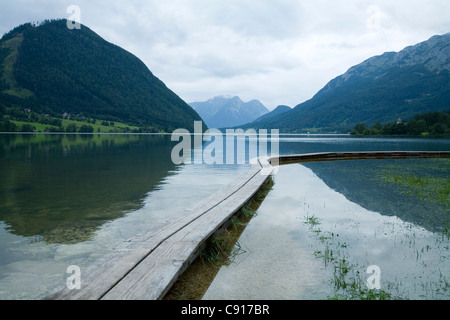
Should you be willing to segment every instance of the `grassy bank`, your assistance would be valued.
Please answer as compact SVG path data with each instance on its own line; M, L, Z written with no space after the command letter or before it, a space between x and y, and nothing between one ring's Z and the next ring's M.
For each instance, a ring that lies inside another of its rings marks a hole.
M61 126L57 126L48 124L44 124L36 122L14 121L10 121L18 127L18 131L27 132L80 132L80 130L83 126L93 133L118 133L131 132L139 130L139 128L135 126L131 126L124 123L117 122L101 121L96 121L95 123L75 120L63 119L61 122ZM23 127L26 130L22 130ZM85 131L83 132L90 133ZM34 128L34 130L30 129Z

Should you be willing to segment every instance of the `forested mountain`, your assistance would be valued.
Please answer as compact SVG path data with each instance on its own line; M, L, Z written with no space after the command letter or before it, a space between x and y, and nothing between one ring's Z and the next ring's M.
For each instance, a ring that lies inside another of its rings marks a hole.
M257 122L269 119L282 114L284 113L292 110L292 108L288 106L284 105L280 105L272 111L260 117L253 122Z
M356 124L363 123L370 127L377 122L384 123L390 123L402 119L411 119L417 114L433 111L444 111L450 109L450 33L440 36L435 36L428 40L414 46L408 47L398 53L392 52L371 58L360 64L351 68L344 74L331 81L310 100L299 105L292 110L279 116L252 124L255 128L279 129L283 132L348 132L353 129Z
M144 63L132 54L117 46L106 41L83 24L80 29L69 29L65 20L54 20L35 25L29 23L19 26L3 36L0 42L0 121L3 115L9 115L13 119L14 115L25 110L57 117L67 114L78 115L91 118L122 122L142 127L150 127L157 131L163 130L168 132L178 128L193 130L194 121L201 119L196 112L161 81L151 73Z
M235 127L252 122L263 115L269 113L269 111L259 100L254 100L247 102L242 101L238 96L230 98L219 96L204 102L194 102L190 104L199 114L205 122L208 127L213 128L220 128Z

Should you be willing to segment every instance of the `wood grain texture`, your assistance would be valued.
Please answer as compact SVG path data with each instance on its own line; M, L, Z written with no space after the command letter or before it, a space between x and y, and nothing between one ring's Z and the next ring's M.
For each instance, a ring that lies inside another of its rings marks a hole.
M104 299L108 300L123 299L130 299L149 300L162 298L177 279L193 261L206 241L250 199L259 189L269 176L260 175L262 166L258 163L226 187L206 199L190 210L186 210L178 219L155 225L146 232L126 241L109 254L100 259L91 266L82 271L82 282L80 290L70 290L64 287L47 297L47 299L92 300Z

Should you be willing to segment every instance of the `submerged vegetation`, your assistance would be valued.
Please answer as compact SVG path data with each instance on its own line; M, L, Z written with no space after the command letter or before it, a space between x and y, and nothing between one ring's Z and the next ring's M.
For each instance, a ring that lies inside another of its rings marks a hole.
M395 216L406 222L411 222L433 232L440 232L445 228L450 228L450 184L448 180L450 176L450 159L440 158L433 159L414 159L347 161L323 164L319 163L305 164L310 168L331 188L342 194L351 201L360 205L368 210L380 213L385 216Z
M424 177L404 176L396 174L384 177L386 182L393 183L399 186L407 194L416 196L425 201L436 202L446 207L450 207L450 178L434 178Z
M257 209L272 188L274 183L272 178L270 178L251 199L249 202L240 209L239 213L231 218L231 226L222 233L220 234L216 234L209 239L205 250L200 254L200 258L212 263L229 264L233 262L235 257L244 252L240 245L237 236L240 235L247 225L257 214Z
M433 219L436 226L440 224L436 230L441 231L448 230L450 226L450 159L431 159L426 162L417 162L413 165L400 167L400 163L389 165L378 173L377 178L386 186L394 187L400 191L398 192L407 196L419 199L424 205L427 204L430 208L428 212L429 219Z
M270 177L267 181L249 201L236 215L232 217L230 225L224 232L213 235L207 242L205 249L201 252L199 257L177 281L168 293L164 298L166 300L200 300L203 296L219 270L222 266L232 264L237 256L245 252L238 240L249 222L257 215L257 211L262 202L274 185L274 180Z
M428 299L447 298L450 286L446 264L450 238L449 230L450 198L449 159L413 160L378 162L372 162L373 166L365 167L366 173L362 179L368 179L370 183L386 189L398 203L398 207L405 209L404 216L411 219L404 220L396 213L388 214L394 208L388 201L384 205L388 210L382 215L393 217L379 225L361 226L358 221L351 220L347 226L344 221L339 225L332 225L310 212L306 212L305 222L317 243L314 253L315 257L322 260L331 277L330 284L334 292L328 298L349 300L370 299L382 300L389 299L408 299L418 297ZM386 252L387 256L384 260L376 259L384 265L383 285L380 290L370 288L366 282L368 276L365 269L374 252ZM345 174L351 177L360 170L355 165ZM388 257L397 251L403 258ZM380 194L383 198L386 194L377 192L375 187L370 194ZM347 234L346 230L350 225L353 230ZM404 202L410 202L410 206L404 206ZM372 203L360 201L358 203ZM345 196L350 198L351 193Z
M446 209L450 209L450 178L446 175L440 177L434 176L418 176L417 173L410 172L406 170L399 170L393 166L392 170L384 170L381 174L383 182L394 184L400 188L403 193L417 197L421 200L432 203L436 203L442 206ZM435 169L444 173L450 169L450 159L440 159L435 161L435 166L429 169Z
M448 258L448 249L450 238L448 224L430 233L412 223L391 219L384 220L382 225L370 226L370 233L365 233L367 226L360 226L358 221L353 220L334 226L313 211L308 210L303 222L312 235L315 244L311 253L316 259L323 261L327 291L324 297L333 300L384 300L413 299L417 296L427 299L447 297L450 286L447 268L444 263ZM165 299L201 299L219 270L222 266L232 264L239 255L245 253L246 248L239 243L240 234L247 224L257 213L255 206L264 199L266 193L261 190L248 205L242 208L239 216L232 219L230 226L224 233L216 235L210 239L206 248L197 260L180 279ZM389 186L389 190L396 189L406 198L413 197L425 202L425 206L439 210L443 209L442 220L448 215L449 202L448 171L450 167L448 159L429 159L425 161L412 160L407 163L398 161L380 162L381 166L368 171L373 176L371 182ZM382 286L378 289L369 286L368 260L372 259L367 247L372 245L372 250L402 253L403 259L393 261L388 258L377 260L383 268ZM355 229L349 233L345 232L350 226Z
M310 216L306 216L305 221L311 231L323 246L323 249L314 251L314 255L324 261L325 266L333 268L333 275L330 281L334 288L334 294L328 299L339 300L383 300L392 299L391 294L383 290L370 289L363 280L359 265L350 261L348 255L349 244L341 240L339 234L332 232L326 232L320 228L321 222L315 215Z

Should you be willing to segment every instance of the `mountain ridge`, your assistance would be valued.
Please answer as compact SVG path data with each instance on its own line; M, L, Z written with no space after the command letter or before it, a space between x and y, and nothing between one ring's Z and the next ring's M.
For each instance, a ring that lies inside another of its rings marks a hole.
M33 112L44 113L60 117L63 113L79 114L91 118L122 122L143 127L151 127L156 131L172 131L178 128L193 129L193 121L201 121L200 117L191 107L172 91L146 67L144 63L131 53L105 40L86 26L82 25L80 29L67 29L66 19L46 20L39 25L24 24L11 30L0 39L0 102L2 108L11 109L11 99L19 109L31 108Z
M269 110L258 100L254 99L247 102L242 101L240 97L236 96L232 97L218 96L203 102L193 102L189 103L192 108L197 111L199 115L203 118L207 126L211 128L223 128L239 126L253 121L265 114L269 113Z
M406 48L398 52L389 52L368 59L359 64L352 67L345 73L333 79L311 99L296 106L293 110L265 121L247 125L250 127L279 129L284 132L300 133L309 132L349 132L357 123L365 123L369 126L377 122L386 123L395 121L399 118L406 119L411 119L417 114L432 111L444 111L450 108L450 32L443 35L433 36L428 40Z
M280 115L284 113L292 110L292 108L288 106L284 105L280 105L275 108L275 109L268 113L260 117L253 122L254 123L272 118L276 116Z

